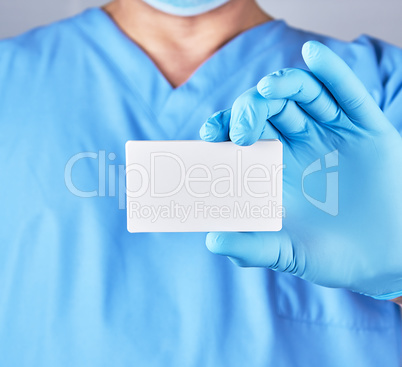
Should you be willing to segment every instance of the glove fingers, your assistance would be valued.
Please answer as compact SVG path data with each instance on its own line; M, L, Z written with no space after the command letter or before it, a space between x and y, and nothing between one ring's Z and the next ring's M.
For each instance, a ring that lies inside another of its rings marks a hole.
M340 115L343 112L336 101L323 84L310 72L300 69L283 69L261 79L257 86L259 93L266 98L270 99L282 98L294 101L307 113L318 122L333 125L341 125L345 127L350 126L350 121L346 118L340 119Z
M260 95L255 87L254 87L237 98L232 107L231 117L230 121L229 132L230 139L235 143L239 145L250 145L256 142L261 136L264 130L266 130L267 118L280 112L285 104L285 100L266 100ZM275 134L272 138L277 138L277 134ZM267 131L273 132L273 130L268 129Z
M201 127L199 133L201 139L211 142L221 142L230 140L229 133L229 128L231 116L232 109L228 109L226 110L220 111L212 115ZM276 128L267 121L265 116L262 121L262 130L260 134L259 139L280 139L280 134ZM253 134L258 135L258 132L253 132ZM244 129L244 133L247 133L246 129ZM282 105L282 102L278 103ZM248 128L251 129L250 125ZM274 102L277 104L278 102ZM254 107L250 107L251 109ZM265 106L264 109L265 112Z
M263 130L260 136L260 139L277 139L282 141L281 136L281 134L270 121L267 120L263 128Z
M235 263L240 266L251 267L266 267L271 269L296 274L304 272L298 267L292 242L286 231L283 230L279 232L214 232L208 233L206 240L206 244L209 250L216 254L227 256Z
M305 62L309 68L314 74L328 89L348 116L352 119L355 124L364 127L372 129L378 129L379 123L384 119L382 112L364 86L354 73L344 61L327 47L316 41L309 41L303 45L302 54Z
M269 118L269 121L284 135L289 138L298 137L302 137L308 129L308 125L310 125L314 122L309 115L298 106L295 101L288 100L280 113Z
M199 132L201 139L211 142L219 142L231 140L229 138L229 128L231 112L231 108L223 111L218 112L211 116L201 127Z
M252 88L239 97L233 105L232 109L219 112L210 117L200 129L200 136L203 140L215 142L231 140L238 145L250 145L261 139L279 139L281 134L289 138L299 136L308 130L308 124L313 124L314 122L308 114L293 101L284 99L267 99L263 97L258 93L257 88Z

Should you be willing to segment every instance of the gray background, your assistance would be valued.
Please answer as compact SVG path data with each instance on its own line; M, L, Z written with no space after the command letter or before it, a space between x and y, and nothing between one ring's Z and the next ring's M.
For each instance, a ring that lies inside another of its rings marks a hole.
M348 40L352 39L363 33L377 37L398 45L402 47L402 25L401 21L402 9L402 0L259 0L262 7L269 13L275 17L284 19L291 25ZM51 22L55 20L75 14L88 7L101 5L107 1L96 0L0 0L0 38L13 36L33 27Z

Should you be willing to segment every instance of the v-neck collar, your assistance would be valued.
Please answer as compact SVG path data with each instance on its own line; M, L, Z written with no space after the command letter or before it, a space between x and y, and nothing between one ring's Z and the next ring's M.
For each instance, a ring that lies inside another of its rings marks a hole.
M224 85L226 80L245 68L254 60L281 41L283 33L287 27L286 23L281 20L272 20L247 30L236 36L222 47L202 64L185 83L174 89L142 48L127 36L110 17L109 15L99 8L90 8L74 19L82 34L110 65L116 72L116 77L120 77L132 93L137 102L146 110L148 115L165 130L165 137L175 138L180 130L179 121L169 121L174 119L180 109L186 113L198 108L202 100L219 90L220 85Z
M203 63L196 70L185 83L174 89L145 51L126 35L110 17L107 13L100 8L90 8L75 19L82 17L84 21L77 22L89 37L101 48L106 52L110 61L114 62L132 85L137 86L145 101L151 105L155 105L155 86L160 96L172 93L178 93L182 90L206 90L213 86L216 87L218 81L222 81L229 75L236 71L240 64L244 64L255 57L259 51L278 41L278 37L263 37L268 33L279 31L287 24L282 20L272 20L249 29L239 34L227 43ZM249 47L255 43L255 47Z

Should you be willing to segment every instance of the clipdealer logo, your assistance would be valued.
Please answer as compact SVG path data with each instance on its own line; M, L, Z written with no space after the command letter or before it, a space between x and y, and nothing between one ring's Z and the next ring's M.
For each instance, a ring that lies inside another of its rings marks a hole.
M269 200L269 196L277 195L278 174L283 169L282 165L268 168L261 164L254 164L245 168L242 165L242 152L238 150L236 167L223 163L215 165L212 170L207 166L202 164L196 164L186 167L182 159L177 155L167 152L156 152L151 154L148 168L138 164L134 164L127 166L115 163L117 156L112 152L108 154L104 149L97 152L80 152L74 155L67 161L64 171L64 179L67 189L75 196L80 198L109 197L118 197L118 209L126 209L126 196L133 198L140 198L147 193L153 199L165 199L174 196L183 190L194 199L194 205L192 209L195 217L225 218L230 215L230 211L235 210L234 216L243 217L272 217L274 212L279 216L283 216L283 210L282 206L275 208L276 203ZM152 217L153 219L173 215L186 221L190 209L173 202L155 207L141 205L138 201L130 201L129 216L137 215L143 218ZM261 205L257 208L246 202L244 206L235 201L232 209L226 205L206 205L201 199L212 197L218 199L229 197L241 197L244 193L251 197L261 199ZM161 182L160 177L160 167L166 164L167 159L171 164L176 165L179 172L177 184L167 191L161 191L157 184ZM126 187L127 177L132 174L137 174L139 186L135 191ZM79 165L85 165L84 173L78 171L81 177L75 171ZM264 190L257 190L260 184L264 185Z
M240 217L266 216L271 217L274 211L277 215L285 217L285 207L275 208L275 203L263 200L270 194L275 195L278 181L276 176L280 170L287 168L283 165L269 169L259 164L249 167L239 176L230 165L221 164L214 166L216 171L227 172L214 180L213 173L203 164L194 165L186 169L180 157L168 152L158 152L153 154L150 162L151 171L140 165L132 165L126 168L124 164L115 164L116 154L112 152L107 155L105 149L97 152L80 152L74 155L67 161L64 171L64 179L67 189L74 195L81 198L106 197L118 197L118 209L126 210L126 194L132 198L141 197L149 189L153 198L164 198L172 196L184 189L196 199L212 196L222 198L228 196L233 197L240 195L244 192L253 197L261 198L262 204L258 211L247 203L241 207L238 202L234 202L234 207L223 206L217 207L203 205L203 201L194 201L194 217L204 217L209 214L213 218L229 218L232 209ZM304 170L301 180L301 188L303 196L315 207L333 216L337 216L339 209L339 174L337 169L339 162L339 153L337 149L312 163ZM136 215L153 220L160 217L165 217L174 212L180 219L185 221L189 217L190 209L172 201L158 208L141 206L138 202L130 201L129 215ZM164 192L158 190L155 178L157 173L151 174L156 168L159 158L171 159L176 162L182 173L176 187ZM308 194L305 188L305 179L310 176L325 169L327 171L325 186L325 200L321 201ZM97 167L96 175L92 175L87 181L91 186L92 190L84 190L73 178L73 172L75 165L81 162L89 162ZM126 175L135 170L141 177L141 183L138 190L131 191L126 188ZM253 191L252 185L256 182L270 182L270 193ZM206 182L210 184L209 190L197 190L193 187ZM241 152L238 152L238 165L241 161ZM254 172L260 172L259 177L252 177Z
M174 218L183 223L190 218L196 219L203 218L215 219L246 218L270 218L283 216L283 207L271 199L277 196L278 187L281 183L282 165L267 167L263 164L258 163L244 166L242 156L243 152L239 149L236 153L236 162L231 164L221 163L210 166L205 164L196 163L186 165L183 159L178 155L167 151L151 152L147 164L134 163L127 166L126 173L129 182L136 183L135 187L127 187L127 195L129 199L128 210L128 217L146 219L153 223L160 219ZM258 205L249 202L241 202L240 198L257 199ZM224 198L233 198L228 205ZM166 187L165 181L169 181L170 187ZM173 200L165 200L169 198Z
M326 177L325 201L319 201L306 193L304 184L307 177L324 169L321 159L318 159L309 165L304 171L302 175L302 192L305 198L314 206L324 212L333 216L337 216L339 211L339 174L337 168L335 171L334 167L338 167L339 163L339 153L337 149L324 156L325 168L327 170Z
M64 171L64 179L67 189L75 196L81 198L106 197L118 197L118 209L126 209L126 198L125 193L126 189L125 180L126 173L124 164L113 164L117 157L115 153L112 152L106 155L106 150L101 150L97 152L80 152L74 155L67 161ZM97 171L95 175L85 174L85 185L91 186L92 190L84 190L80 185L82 178L73 180L73 171L77 165L85 163L88 171L93 172L94 166Z

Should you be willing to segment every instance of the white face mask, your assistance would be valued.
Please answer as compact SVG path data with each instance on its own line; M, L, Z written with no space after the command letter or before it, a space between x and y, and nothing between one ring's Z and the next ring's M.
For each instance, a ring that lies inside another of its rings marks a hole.
M151 6L163 12L174 15L179 16L194 16L202 14L219 7L231 0L142 0Z

